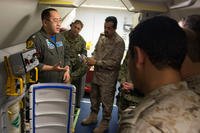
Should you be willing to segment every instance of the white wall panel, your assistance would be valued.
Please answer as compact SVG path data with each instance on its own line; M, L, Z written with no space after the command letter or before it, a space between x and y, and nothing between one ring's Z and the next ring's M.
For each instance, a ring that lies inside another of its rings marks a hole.
M91 48L88 52L88 56L90 56L93 51L96 44L98 40L100 33L104 32L104 26L105 18L109 16L116 16L118 20L117 33L123 37L123 38L126 43L126 50L128 46L128 33L123 30L123 25L126 24L132 24L133 26L134 13L130 12L129 12L126 10L113 10L105 9L83 8L79 8L78 10L77 8L76 18L74 19L80 19L84 24L84 26L81 32L81 33L86 41L86 42L90 42L92 43L92 47Z

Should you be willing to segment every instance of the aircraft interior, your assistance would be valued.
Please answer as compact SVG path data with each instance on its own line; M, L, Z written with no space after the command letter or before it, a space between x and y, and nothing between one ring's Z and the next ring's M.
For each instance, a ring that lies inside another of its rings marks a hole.
M56 84L47 83L40 85L37 81L40 73L37 68L39 61L36 55L37 53L35 49L29 50L26 49L26 41L30 35L38 31L41 27L41 12L45 9L50 7L57 9L60 14L62 19L61 28L65 29L69 29L72 22L77 19L82 21L84 26L80 33L86 41L87 56L91 57L100 34L104 31L104 21L107 16L116 16L118 23L117 32L123 39L125 43L125 55L128 49L130 31L141 21L157 15L166 15L178 21L187 16L193 14L200 14L200 0L0 0L0 30L1 28L0 37L0 133L90 133L96 126L95 124L91 126L82 126L80 121L89 114L91 104L89 99L90 85L92 78L92 69L87 72L84 88L85 94L81 100L81 104L80 108L74 108L74 101L76 96L75 92L76 88L71 84L64 84L54 83ZM118 124L118 109L116 103L114 102L111 122L107 133L113 133L117 132ZM103 113L99 113L98 118L101 119Z

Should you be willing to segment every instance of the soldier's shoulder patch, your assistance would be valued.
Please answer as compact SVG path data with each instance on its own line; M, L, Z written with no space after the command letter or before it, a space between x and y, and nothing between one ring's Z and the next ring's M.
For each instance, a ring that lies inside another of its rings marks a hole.
M105 34L104 33L100 33L100 36L105 36Z
M30 39L26 41L26 48L29 49L34 47L34 44L32 39Z
M100 33L100 39L104 39L105 38L105 34L104 33Z

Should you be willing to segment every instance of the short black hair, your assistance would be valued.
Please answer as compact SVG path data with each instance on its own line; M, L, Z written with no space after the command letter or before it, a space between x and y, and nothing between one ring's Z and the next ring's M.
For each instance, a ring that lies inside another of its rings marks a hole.
M41 14L41 19L44 20L48 20L50 17L50 12L53 11L58 11L56 9L52 8L46 8L48 9L44 9Z
M165 68L170 67L176 70L180 70L182 64L184 60L186 53L186 44L187 42L185 33L181 27L179 27L178 23L174 20L166 16L158 16L151 18L144 21L138 24L132 32L131 30L129 41L129 49L133 59L134 55L134 46L137 46L144 50L144 51L148 56L152 64L159 70Z
M80 24L82 29L84 25L81 20L76 20L69 25L72 26L74 24Z
M112 22L113 24L113 28L116 29L117 27L117 18L114 16L108 16L105 20L105 22Z
M195 15L190 15L187 17L185 19L183 24L185 24L183 26L192 30L196 32L200 33L200 15L197 15L193 14Z

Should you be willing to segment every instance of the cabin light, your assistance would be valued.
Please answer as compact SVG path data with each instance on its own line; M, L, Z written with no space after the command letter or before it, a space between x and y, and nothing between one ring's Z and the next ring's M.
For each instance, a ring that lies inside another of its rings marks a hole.
M72 7L76 8L81 6L86 0L39 0L38 2L39 4L50 5L56 6L67 7Z

